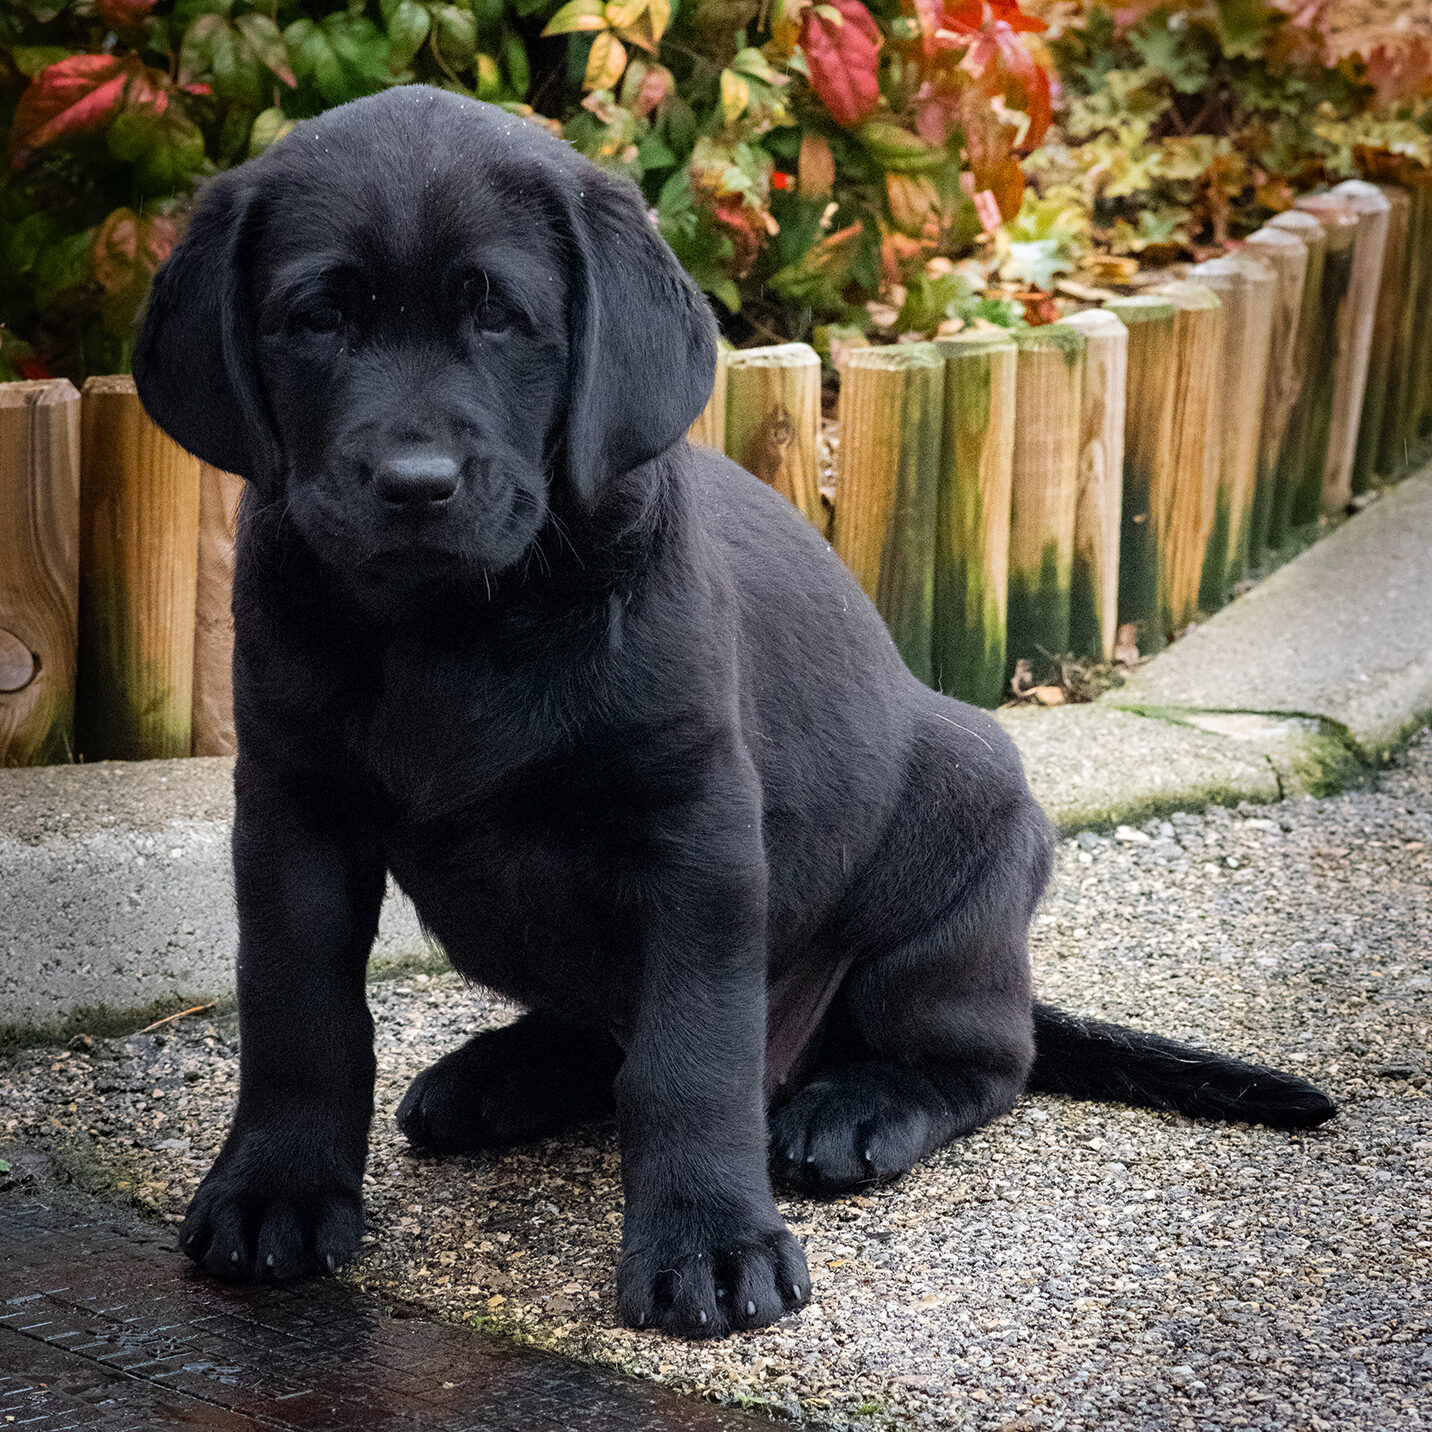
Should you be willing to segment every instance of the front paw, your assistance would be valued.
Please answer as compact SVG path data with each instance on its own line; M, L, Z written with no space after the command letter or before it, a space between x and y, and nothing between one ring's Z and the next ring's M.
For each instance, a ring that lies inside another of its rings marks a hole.
M292 1132L233 1135L194 1196L179 1232L179 1248L211 1276L237 1281L280 1280L323 1271L332 1272L357 1249L362 1235L361 1161L356 1171L343 1166L350 1161L318 1155L315 1146Z
M806 1304L810 1295L810 1279L801 1245L778 1221L773 1225L756 1220L726 1219L724 1229L712 1229L705 1220L690 1214L673 1216L648 1234L635 1231L626 1238L617 1280L618 1312L623 1323L635 1328L655 1328L670 1335L687 1338L721 1338L734 1331L764 1327Z

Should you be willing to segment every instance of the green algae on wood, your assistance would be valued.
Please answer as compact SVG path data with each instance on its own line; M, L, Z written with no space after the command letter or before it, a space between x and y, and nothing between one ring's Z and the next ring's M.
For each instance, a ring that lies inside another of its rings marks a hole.
M1396 469L1382 466L1383 438L1389 427L1395 425L1395 404L1390 400L1395 381L1393 365L1397 349L1402 312L1408 304L1412 277L1408 264L1408 252L1411 199L1406 188L1386 183L1376 187L1389 206L1386 246L1373 324L1364 398L1352 474L1352 493L1365 492Z
M1243 251L1266 261L1278 277L1274 299L1268 371L1264 400L1248 551L1251 560L1257 561L1268 547L1280 460L1294 408L1302 386L1303 369L1299 361L1299 332L1309 260L1308 246L1298 234L1266 226L1248 237Z
M1199 590L1199 606L1212 613L1227 602L1231 586L1243 576L1247 566L1269 358L1272 316L1278 279L1270 265L1258 259L1232 255L1195 265L1188 277L1209 287L1220 296L1224 316L1218 378L1220 388L1219 467L1213 526L1206 546Z
M1221 393L1218 378L1224 316L1219 296L1204 284L1189 280L1173 280L1156 291L1175 305L1175 381L1168 443L1169 481L1158 494L1161 500L1153 515L1159 534L1159 619L1165 632L1172 635L1196 617L1204 560L1215 521L1220 452Z
M82 399L79 640L76 710L77 746L84 759L143 759L190 755L198 542L199 462L164 435L145 415L130 377L93 377L85 383Z
M945 359L944 430L935 550L935 605L932 662L934 682L944 693L986 708L998 705L1004 693L1011 490L1015 411L1016 344L1008 334L965 333L937 344Z
M1028 660L1037 672L1052 658L1069 650L1070 593L1078 487L1080 412L1087 340L1077 329L1055 324L1017 332L1015 440L1012 471L1006 675L1012 674L1020 660Z
M1074 546L1071 576L1070 649L1075 655L1099 661L1112 660L1116 641L1121 498L1129 334L1119 316L1106 310L1084 310L1063 320L1086 337L1087 347L1080 413L1080 446Z
M1171 478L1170 450L1175 371L1175 305L1168 299L1146 294L1110 300L1106 306L1128 329L1125 417L1120 524L1118 622L1134 626L1138 649L1146 654L1161 650L1168 640L1159 612L1161 530L1155 514L1168 508L1163 492Z
M1306 196L1297 203L1300 210L1311 214L1323 224L1327 239L1318 334L1315 341L1311 376L1313 408L1306 468L1293 504L1292 521L1295 526L1318 519L1340 484L1347 402L1346 391L1352 373L1355 324L1353 281L1359 219L1350 204L1325 194ZM1350 483L1351 453L1346 462Z
M1323 419L1314 412L1318 386L1316 372L1320 365L1318 346L1323 325L1322 306L1328 242L1326 229L1312 214L1290 209L1271 218L1268 229L1288 233L1301 240L1307 252L1307 265L1298 322L1295 361L1300 381L1276 463L1266 539L1267 548L1276 551L1285 546L1312 461L1310 457Z
M935 579L935 535L940 477L945 379L943 354L934 344L922 343L851 351L842 369L840 469L833 545L875 603L908 667L923 681L931 682Z

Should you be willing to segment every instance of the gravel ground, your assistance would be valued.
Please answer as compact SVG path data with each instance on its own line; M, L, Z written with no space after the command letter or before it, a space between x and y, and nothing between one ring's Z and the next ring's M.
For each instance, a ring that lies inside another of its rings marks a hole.
M506 1156L439 1162L407 1154L390 1117L410 1076L463 1036L511 1013L447 975L373 987L380 1067L367 1251L344 1275L380 1293L696 1391L839 1428L1122 1429L1395 1429L1432 1426L1432 1058L1432 738L1427 733L1372 789L1332 798L1184 815L1109 837L1067 840L1034 940L1039 987L1054 1001L1300 1071L1336 1093L1343 1116L1303 1136L1037 1097L895 1186L841 1202L784 1204L816 1273L813 1305L798 1319L718 1345L680 1344L614 1327L610 1293L621 1218L613 1137L605 1127ZM154 1216L176 1221L218 1143L237 1083L233 1023L199 1017L158 1032L72 1049L32 1050L0 1062L0 1139L20 1172L28 1151L52 1153L95 1189L119 1189Z

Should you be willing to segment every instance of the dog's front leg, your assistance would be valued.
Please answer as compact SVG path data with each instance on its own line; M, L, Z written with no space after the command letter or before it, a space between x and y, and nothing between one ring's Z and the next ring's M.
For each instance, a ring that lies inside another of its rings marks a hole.
M371 1116L374 1073L373 1028L365 997L365 972L386 881L381 848L355 812L341 808L328 791L312 789L241 756L236 771L236 813L233 848L240 935L237 977L240 1024L240 1092L235 1118L220 1155L194 1197L180 1232L180 1248L212 1274L233 1278L279 1278L333 1267L356 1248L362 1233L361 1183Z
M649 888L644 925L643 982L626 1058L616 1083L625 1206L622 1258L618 1278L619 1315L627 1324L689 1337L721 1336L732 1330L765 1326L806 1301L811 1286L803 1253L776 1210L768 1176L763 1083L765 1037L766 879L758 801L726 797L687 808L688 823L658 842L667 853Z

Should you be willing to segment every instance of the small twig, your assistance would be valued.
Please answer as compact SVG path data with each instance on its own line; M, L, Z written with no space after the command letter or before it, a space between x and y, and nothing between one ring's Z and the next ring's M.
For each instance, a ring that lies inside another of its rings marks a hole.
M140 1034L148 1033L159 1028L164 1025L192 1014L205 1011L214 1008L216 1001L189 1008L164 1017L136 1032Z

